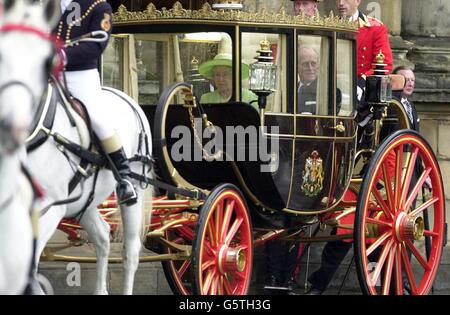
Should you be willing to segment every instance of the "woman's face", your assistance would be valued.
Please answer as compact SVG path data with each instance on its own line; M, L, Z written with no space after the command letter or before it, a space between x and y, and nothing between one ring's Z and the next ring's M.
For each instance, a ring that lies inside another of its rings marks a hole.
M231 67L225 66L217 66L213 68L213 80L214 84L218 90L220 94L231 94L232 86L232 71Z

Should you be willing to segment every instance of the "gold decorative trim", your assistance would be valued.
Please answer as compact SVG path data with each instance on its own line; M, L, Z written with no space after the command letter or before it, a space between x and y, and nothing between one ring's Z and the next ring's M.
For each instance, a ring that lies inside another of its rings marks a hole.
M171 10L164 7L160 10L157 10L154 4L150 3L144 11L129 12L123 4L119 7L117 12L113 16L113 20L115 24L129 24L135 22L140 22L164 20L175 20L177 19L218 21L251 23L274 24L282 24L298 26L310 26L334 28L338 28L353 31L357 31L357 22L351 22L346 19L342 19L331 11L328 16L321 16L318 11L315 15L311 17L307 16L303 13L297 16L293 16L286 13L283 5L278 12L268 12L266 8L262 8L259 12L249 12L233 10L214 10L209 3L205 3L200 10L192 10L184 9L180 2L176 2Z

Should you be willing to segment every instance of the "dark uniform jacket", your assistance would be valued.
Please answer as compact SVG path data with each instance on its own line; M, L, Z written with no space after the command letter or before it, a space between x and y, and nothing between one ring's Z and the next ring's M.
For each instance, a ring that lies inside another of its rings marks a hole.
M81 10L79 15L75 14L72 5L67 8L63 14L59 23L54 32L60 39L66 43L73 39L81 36L93 31L103 30L110 34L112 29L112 10L110 5L104 0L75 0L71 2L80 6ZM66 71L78 71L98 68L99 59L109 42L107 41L101 43L93 42L81 42L65 49L67 60ZM79 22L75 17L79 16Z

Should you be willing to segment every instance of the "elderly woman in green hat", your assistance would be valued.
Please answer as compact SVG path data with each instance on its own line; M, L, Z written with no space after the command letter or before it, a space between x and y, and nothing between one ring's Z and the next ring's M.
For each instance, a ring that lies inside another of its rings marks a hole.
M231 99L233 83L232 70L232 58L231 54L222 53L215 56L215 58L204 63L199 68L199 73L206 78L212 81L215 87L214 91L202 95L200 102L203 103L226 103ZM257 96L254 93L247 89L242 89L242 101L250 104L252 101L257 100ZM242 63L241 66L243 81L249 77L249 69L248 64Z

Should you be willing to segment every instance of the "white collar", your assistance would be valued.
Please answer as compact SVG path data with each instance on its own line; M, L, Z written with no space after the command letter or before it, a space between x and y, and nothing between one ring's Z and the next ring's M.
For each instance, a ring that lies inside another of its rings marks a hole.
M349 22L353 22L358 21L359 17L359 10L355 10L357 11L351 16L349 20L351 21Z

